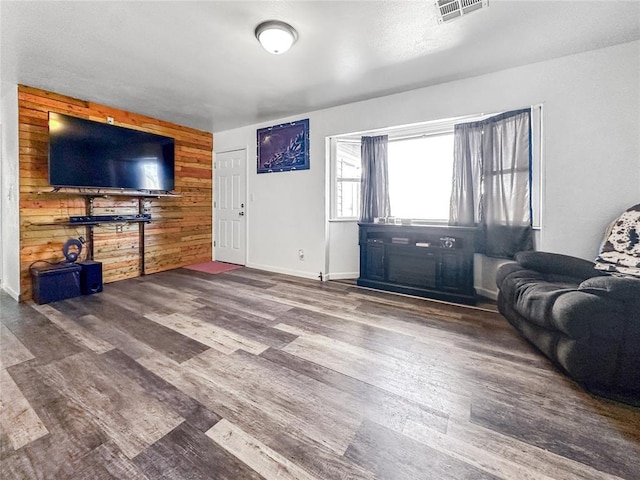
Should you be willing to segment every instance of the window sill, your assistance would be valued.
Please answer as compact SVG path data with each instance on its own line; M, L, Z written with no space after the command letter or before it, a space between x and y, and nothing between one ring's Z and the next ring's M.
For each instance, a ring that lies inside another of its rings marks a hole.
M359 219L355 218L337 218L331 219L331 217L328 221L330 222L328 223L358 223L359 221Z
M428 220L412 219L410 225L416 225L437 226L449 226L449 222L446 220Z

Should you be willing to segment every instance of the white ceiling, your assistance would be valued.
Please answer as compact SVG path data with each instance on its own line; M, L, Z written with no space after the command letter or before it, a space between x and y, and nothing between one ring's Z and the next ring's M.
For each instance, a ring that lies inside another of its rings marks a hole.
M131 1L84 2L0 1L2 80L38 87L208 131L218 131L499 70L519 65L640 39L640 1L568 1L490 0L489 8L439 26L433 1L260 1L143 2ZM300 38L287 54L273 56L263 50L254 37L255 26L268 18L285 21L296 27Z

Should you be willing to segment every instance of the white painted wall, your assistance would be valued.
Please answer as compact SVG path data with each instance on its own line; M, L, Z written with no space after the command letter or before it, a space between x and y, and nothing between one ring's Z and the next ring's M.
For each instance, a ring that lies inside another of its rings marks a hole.
M311 170L262 174L256 174L256 125L224 132L221 142L215 137L215 153L243 147L247 148L249 161L248 170L247 218L248 244L247 265L255 268L317 279L321 271L325 272L324 261L325 216L324 207L324 161L317 158L323 155L323 140L315 138L310 139ZM301 248L306 256L303 261L299 260L298 252ZM317 122L311 121L311 131L317 127ZM301 116L295 119L305 118Z
M1 139L0 178L0 238L1 242L0 261L0 274L1 287L8 293L17 300L20 292L20 275L19 252L20 239L19 226L19 166L18 143L18 109L17 84L2 82L0 86L0 131Z
M358 234L358 226L356 221L352 222L340 221L338 222L330 222L329 231L329 266L328 271L329 275L329 279L340 279L357 278L359 273L359 257Z
M542 226L537 249L594 259L605 226L623 210L640 201L640 41L629 43L412 91L215 133L216 152L245 145L249 152L249 232L248 257L250 266L315 278L321 270L325 273L325 251L329 256L329 274L344 276L358 271L357 228L355 224L331 222L325 234L327 204L326 189L325 138L332 135L478 113L513 109L539 103L544 103L544 146ZM303 118L310 118L310 141L311 171L255 175L256 128ZM490 259L476 261L481 278L476 278L476 287L483 292L494 291L495 262ZM298 261L297 250L305 249L305 262ZM325 250L325 238L329 235L329 248Z

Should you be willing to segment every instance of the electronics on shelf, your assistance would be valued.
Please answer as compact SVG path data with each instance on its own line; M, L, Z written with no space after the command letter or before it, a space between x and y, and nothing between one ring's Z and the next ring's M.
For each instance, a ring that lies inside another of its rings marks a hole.
M124 222L134 222L138 221L143 222L147 222L152 221L151 214L143 213L145 214L116 215L95 215L75 216L71 216L68 220L72 223L115 222L121 221Z

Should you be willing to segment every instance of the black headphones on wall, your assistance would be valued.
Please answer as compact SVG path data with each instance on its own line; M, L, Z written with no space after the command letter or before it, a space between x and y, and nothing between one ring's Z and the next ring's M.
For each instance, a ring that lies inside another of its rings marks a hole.
M82 244L81 240L77 239L69 239L64 245L62 249L64 255L68 263L73 263L77 260L80 255L82 251Z

